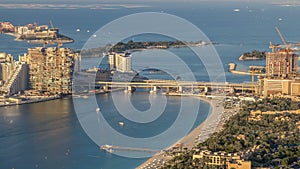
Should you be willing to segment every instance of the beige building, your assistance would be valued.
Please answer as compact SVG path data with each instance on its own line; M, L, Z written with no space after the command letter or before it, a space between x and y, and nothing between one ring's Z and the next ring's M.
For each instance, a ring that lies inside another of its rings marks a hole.
M42 39L53 39L58 36L59 32L59 30L57 29L49 29L47 25L42 25L38 26L37 24L28 24L24 26L16 26L13 30L24 38Z
M280 49L274 50L273 48L272 52L268 52L266 55L266 77L258 77L258 81L256 91L257 93L266 97L272 95L281 95L296 96L300 96L300 79L297 79L298 59L298 54L296 54L290 49Z
M19 59L29 65L29 72L30 76L29 81L30 88L34 90L42 93L59 94L70 94L72 91L72 77L74 68L79 66L74 65L76 64L79 58L78 54L73 52L70 48L59 48L51 47L47 48L38 47L34 48L29 48L27 53Z
M300 96L300 79L294 79L296 78L288 79L280 79L264 78L260 78L258 81L258 93L266 97L266 96L275 95L285 95L296 96Z
M287 49L282 49L284 50L279 50L274 52L270 52L266 53L266 73L267 77L272 77L272 78L276 77L285 78L289 77L293 77L296 75L298 66L298 55L292 52L294 51Z
M0 31L8 31L13 32L15 28L10 22L0 22Z
M202 160L206 166L213 166L218 168L229 169L233 168L238 169L251 169L251 161L246 161L241 158L241 156L236 153L217 152L213 152L207 150L201 151L199 154L193 155L193 160L197 162L197 160Z
M131 57L130 53L118 52L112 52L108 54L108 61L110 69L111 70L115 70L121 72L132 72L132 64Z
M13 60L13 58L11 55L4 53L0 53L0 94L9 95L15 94L19 92L25 91L28 87L28 65L24 63Z
M112 52L108 53L107 57L108 55L108 60L109 68L110 70L114 70L116 68L116 64L115 53L113 52Z

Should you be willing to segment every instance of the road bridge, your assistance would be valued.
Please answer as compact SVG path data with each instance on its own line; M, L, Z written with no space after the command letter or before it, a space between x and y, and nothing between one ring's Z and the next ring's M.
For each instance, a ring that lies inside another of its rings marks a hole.
M252 91L252 84L250 83L239 83L217 82L205 82L187 81L165 80L144 80L146 81L136 82L125 82L109 81L111 82L105 81L98 81L94 84L96 85L100 85L104 87L104 89L113 88L124 88L130 90L134 88L150 88L152 92L158 89L164 89L168 91L170 89L175 89L181 93L184 89L189 90L202 89L207 91L209 90L218 89L233 90Z

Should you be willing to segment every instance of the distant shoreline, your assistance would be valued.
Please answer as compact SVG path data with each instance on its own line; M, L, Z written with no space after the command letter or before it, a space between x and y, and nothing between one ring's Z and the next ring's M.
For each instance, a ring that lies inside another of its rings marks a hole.
M251 57L246 57L242 54L238 59L239 61L248 60L264 60L265 58Z
M57 39L51 39L47 40L41 39L25 39L27 38L22 39L20 34L8 32L7 32L3 33L3 34L15 37L14 41L27 41L28 43L35 44L45 44L43 43L49 44L53 44L57 43L56 40ZM58 35L62 37L63 38L58 40L62 43L73 43L74 41L75 40L71 38L61 34Z

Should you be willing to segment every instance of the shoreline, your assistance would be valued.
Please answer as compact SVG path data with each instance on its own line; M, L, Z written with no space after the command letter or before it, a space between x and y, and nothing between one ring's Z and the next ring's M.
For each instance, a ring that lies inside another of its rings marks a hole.
M241 56L237 59L240 61L244 61L245 59L245 61L252 60L265 60L265 58L251 57L246 57L243 55L239 55Z
M217 106L218 100L216 99L209 99L206 97L199 97L200 100L209 104L210 104L210 111L206 119L200 124L185 136L178 140L177 143L182 143L184 148L185 147L189 149L189 150L201 142L205 140L213 133L222 128L218 127L220 126L216 126L214 127L211 133L207 133L206 128L210 126L205 125L210 122L219 119L214 116L218 117L218 113L219 109L224 107L219 107ZM159 160L170 160L162 155L164 154L160 151L138 166L137 165L136 169L141 169L148 164L154 161ZM170 149L176 146L175 145L175 144L168 148L166 149ZM197 138L200 137L202 138Z
M237 64L235 63L229 63L228 66L229 66L228 71L233 74L244 75L252 75L252 72L250 71L246 71L236 70L236 68ZM259 73L255 72L254 75L259 76L261 75L262 76L266 75L263 73Z
M14 41L26 41L31 44L45 44L43 43L47 42L47 44L57 44L56 39L45 40L43 39L25 39L27 38L23 39L20 39L21 35L16 33L8 32L4 33L2 33L6 35L15 37ZM75 40L71 38L61 34L59 35L65 37L65 39L61 39L61 42L66 44L71 43L75 42L73 41Z
M35 99L28 100L19 102L11 103L7 104L3 103L5 104L0 104L0 107L13 106L15 106L27 104L32 104L41 102L45 102L58 99L62 99L64 97L58 96L49 96L51 97L46 97L42 98L42 97Z
M201 97L197 97L202 101L208 103L210 106L209 112L207 118L200 124L191 131L186 135L180 139L174 144L167 148L165 148L169 150L175 147L177 143L182 143L184 148L185 147L189 150L190 150L198 144L203 141L207 139L212 133L217 132L220 128L221 130L220 126L216 125L207 125L207 123L210 124L214 124L209 122L213 122L218 119L218 114L223 112L223 107L218 105L219 100L217 99L210 99L206 97L202 96L199 96ZM32 104L42 102L50 101L51 100L62 99L65 97L57 96L53 96L55 97L39 98L25 101L19 102L21 103L0 104L0 107L13 106L21 105L26 104ZM135 168L139 169L144 167L147 163L151 163L154 159L157 160L168 160L171 158L169 157L164 157L164 153L160 151L153 156ZM104 94L102 93L95 93L96 95L99 94ZM222 107L222 110L218 110L221 109ZM217 123L219 122L218 120Z

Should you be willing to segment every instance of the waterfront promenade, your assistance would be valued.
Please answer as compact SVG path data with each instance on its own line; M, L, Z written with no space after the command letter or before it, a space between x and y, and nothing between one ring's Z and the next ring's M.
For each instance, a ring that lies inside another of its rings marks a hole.
M9 106L13 106L17 105L28 104L42 102L58 99L61 99L62 97L58 95L55 95L51 96L34 96L28 97L24 98L26 97L14 98L8 98L0 101L0 107ZM23 100L24 99L26 100Z

